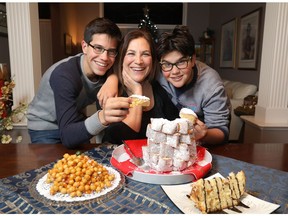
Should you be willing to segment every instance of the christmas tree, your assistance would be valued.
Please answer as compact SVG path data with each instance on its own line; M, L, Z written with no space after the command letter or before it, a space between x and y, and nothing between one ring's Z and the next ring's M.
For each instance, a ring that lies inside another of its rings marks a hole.
M144 19L141 20L138 26L139 29L145 29L149 31L150 32L155 43L157 44L158 40L158 29L156 25L150 20L149 13L149 9L147 5L146 4L144 9L143 7L144 15Z

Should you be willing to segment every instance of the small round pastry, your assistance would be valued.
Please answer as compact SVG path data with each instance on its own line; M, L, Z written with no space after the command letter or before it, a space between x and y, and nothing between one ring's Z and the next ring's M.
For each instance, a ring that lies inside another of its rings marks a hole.
M144 107L148 107L150 104L150 98L146 97L147 96L137 95L134 94L128 97L132 98L132 104L131 102L130 107L140 106Z
M195 124L197 118L198 118L196 114L193 110L187 108L183 108L181 109L179 114L180 118L184 118L189 120L190 121L194 124Z

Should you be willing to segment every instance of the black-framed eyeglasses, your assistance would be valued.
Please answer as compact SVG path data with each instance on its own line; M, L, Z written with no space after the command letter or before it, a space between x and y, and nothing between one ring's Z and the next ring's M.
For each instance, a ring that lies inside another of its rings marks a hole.
M192 57L190 56L189 58L185 59L183 59L175 63L165 62L167 61L161 62L160 63L162 71L167 72L171 71L175 65L178 69L186 69L188 66L188 64Z
M116 49L106 49L99 45L93 45L89 43L86 43L91 47L92 47L94 51L97 54L101 54L105 52L103 51L107 51L108 56L112 57L116 57L118 53Z

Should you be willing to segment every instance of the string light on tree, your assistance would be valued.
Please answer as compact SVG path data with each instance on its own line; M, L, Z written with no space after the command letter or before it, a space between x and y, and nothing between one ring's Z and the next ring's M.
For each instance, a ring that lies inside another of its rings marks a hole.
M147 5L146 4L144 9L143 7L144 17L145 18L141 20L138 26L139 29L146 29L150 32L155 43L159 42L158 41L158 29L156 25L151 21L149 15L149 11L150 11Z

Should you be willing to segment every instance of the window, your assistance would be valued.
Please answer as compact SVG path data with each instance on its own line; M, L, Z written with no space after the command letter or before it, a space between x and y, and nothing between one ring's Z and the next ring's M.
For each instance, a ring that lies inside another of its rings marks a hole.
M124 23L127 24L139 24L140 20L144 18L144 13L143 9L144 9L146 5L149 9L149 16L152 21L157 25L161 24L168 25L182 25L183 3L104 3L104 16L110 19L114 22L118 24Z

